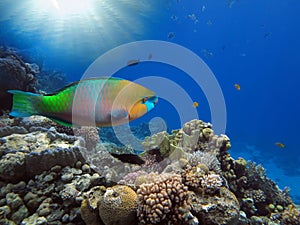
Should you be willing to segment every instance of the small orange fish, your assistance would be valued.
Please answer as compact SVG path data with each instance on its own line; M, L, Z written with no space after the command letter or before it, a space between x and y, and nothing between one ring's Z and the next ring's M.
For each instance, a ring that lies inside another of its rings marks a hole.
M193 107L195 107L195 108L199 106L199 103L197 102L193 102Z
M277 142L276 141L275 145L280 148L285 148L285 145L283 143Z
M234 83L234 87L238 90L242 89L241 88L240 85L236 83L235 85Z

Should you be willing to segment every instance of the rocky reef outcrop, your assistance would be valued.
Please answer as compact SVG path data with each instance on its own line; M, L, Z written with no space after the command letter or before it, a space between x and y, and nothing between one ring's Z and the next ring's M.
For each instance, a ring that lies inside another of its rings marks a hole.
M15 89L25 91L36 92L35 85L37 81L35 77L36 74L39 73L39 68L36 64L32 63L32 64L24 62L17 54L10 50L6 48L0 46L0 103L1 101L0 111L3 110L10 109L12 104L12 96L6 91Z
M0 176L3 181L10 182L16 182L22 179L29 179L47 170L56 165L64 166L73 165L78 161L84 161L79 148L82 148L81 141L74 136L70 136L64 133L60 133L56 131L55 127L48 128L39 126L30 126L26 128L23 126L16 126L7 126L0 128Z
M63 128L42 117L34 117L23 119L11 119L7 117L0 117L0 183L0 224L15 224L102 225L129 224L133 225L154 224L192 225L201 224L209 225L226 224L238 225L259 224L298 225L300 220L300 213L290 197L287 190L280 190L275 183L266 176L262 167L241 158L235 160L229 155L230 141L226 135L215 135L211 124L198 120L189 121L182 128L171 133L161 132L145 139L143 144L145 151L139 157L142 163L115 156L121 153L127 157L132 157L132 151L128 146L123 148L114 144L99 142L96 136L98 131L93 128L78 131Z
M43 68L43 57L36 52L36 57L34 57L35 60L32 59L32 53L30 56L26 54L26 50L22 51L11 47L0 46L0 112L2 116L2 110L10 110L12 106L12 95L7 92L9 90L19 90L36 93L38 92L43 93L52 93L60 88L64 87L67 83L65 74L59 71L51 69L47 69ZM33 62L39 62L37 64Z

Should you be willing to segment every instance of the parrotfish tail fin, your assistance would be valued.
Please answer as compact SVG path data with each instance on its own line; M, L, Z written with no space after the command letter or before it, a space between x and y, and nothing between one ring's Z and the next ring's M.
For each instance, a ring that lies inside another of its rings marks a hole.
M39 114L37 108L37 103L41 101L42 97L43 96L38 94L27 92L25 92L17 90L10 90L7 92L13 94L13 104L12 109L9 115L15 117L26 117Z

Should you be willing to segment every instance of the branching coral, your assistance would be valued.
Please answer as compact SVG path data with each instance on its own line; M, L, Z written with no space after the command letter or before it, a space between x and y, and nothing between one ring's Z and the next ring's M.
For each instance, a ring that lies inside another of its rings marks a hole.
M138 196L138 208L137 212L139 220L141 224L172 224L176 225L183 224L187 220L195 221L195 224L197 224L197 219L191 215L190 211L190 204L188 200L188 188L183 184L180 175L174 174L157 175L157 181L150 183L145 183L141 185L137 192Z
M188 160L190 165L192 166L196 166L199 164L205 164L208 168L208 169L213 171L217 173L219 173L221 172L220 163L217 158L213 155L205 152L197 151L188 156Z
M249 198L253 199L255 203L261 203L266 201L266 197L264 192L260 189L256 190L246 190L244 196L245 198Z
M285 225L299 225L300 223L300 211L292 204L290 204L287 208L282 214L282 224Z
M201 191L212 194L219 190L222 185L223 182L221 177L220 176L220 175L214 173L208 170L207 166L203 164L197 164L199 165L193 167L189 167L182 171L182 173L183 183L191 188L197 192L201 192Z

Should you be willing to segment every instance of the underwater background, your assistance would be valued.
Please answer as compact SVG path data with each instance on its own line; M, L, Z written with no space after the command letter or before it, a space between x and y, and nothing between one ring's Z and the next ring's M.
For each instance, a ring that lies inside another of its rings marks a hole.
M297 24L300 19L300 2L296 0L285 1L259 0L176 0L147 1L125 0L116 1L100 0L78 1L64 0L24 1L0 0L0 45L10 49L32 63L37 63L41 70L56 70L65 75L62 82L45 91L51 92L73 81L80 80L87 69L99 56L120 45L135 41L152 40L160 40L175 43L189 49L202 58L211 70L220 85L226 104L226 135L230 136L231 146L230 153L235 158L241 157L263 165L269 177L276 182L281 189L287 186L291 188L290 194L295 203L300 204L300 179L299 132L300 122L299 113L300 30ZM211 111L204 92L185 72L166 64L147 61L131 66L126 65L112 76L133 80L153 75L171 79L184 89L191 99L199 104L196 108L199 119L211 123ZM155 109L133 123L134 126L149 121L156 116L162 118L169 132L173 129L179 129L185 121L181 121L180 114L172 104L161 98ZM100 71L96 76L108 75ZM181 59L188 65L188 59ZM191 110L195 108L190 104Z

